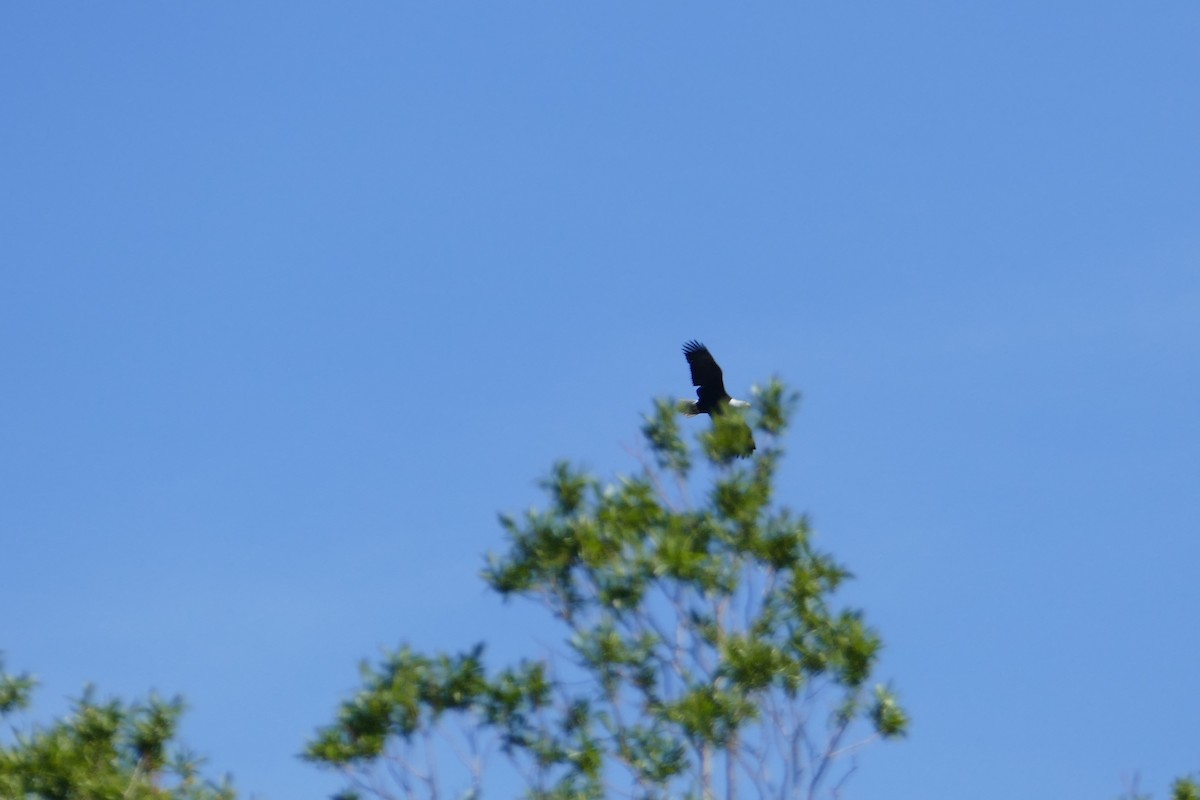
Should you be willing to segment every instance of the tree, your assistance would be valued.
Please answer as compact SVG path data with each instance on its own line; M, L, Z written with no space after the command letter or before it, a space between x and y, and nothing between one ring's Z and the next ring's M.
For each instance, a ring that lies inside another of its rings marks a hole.
M1190 776L1182 776L1172 781L1171 792L1171 800L1200 800L1200 781ZM1138 786L1138 779L1136 775L1127 791L1120 796L1120 800L1152 800L1152 796L1141 792Z
M813 545L808 519L774 505L774 480L782 451L779 443L798 398L775 381L756 394L750 421L762 444L754 458L742 461L743 417L731 409L698 436L702 465L682 438L674 403L661 399L642 427L649 454L639 475L606 484L567 463L555 464L544 483L549 505L520 517L501 516L509 549L489 558L482 577L499 596L535 599L564 627L568 657L547 655L495 670L486 668L482 643L459 654L423 654L403 646L374 665L362 664L362 687L308 743L303 757L323 767L342 770L351 783L340 799L370 794L382 797L480 796L490 751L497 748L522 779L530 798L669 797L834 797L855 766L849 756L869 741L904 736L909 720L890 688L870 681L882 643L858 610L835 607L834 595L851 573ZM439 772L446 750L460 768L451 782ZM706 488L699 504L688 501L697 482Z
M1173 782L1172 789L1172 800L1200 800L1200 783L1196 779L1188 776L1178 778Z
M7 675L0 659L0 717L9 722L12 736L8 742L0 738L0 797L30 800L232 800L236 796L227 779L220 785L199 776L200 760L173 741L185 705L180 697L168 701L152 695L144 702L98 701L93 688L87 687L69 716L44 727L18 728L11 719L29 706L36 682L29 674Z

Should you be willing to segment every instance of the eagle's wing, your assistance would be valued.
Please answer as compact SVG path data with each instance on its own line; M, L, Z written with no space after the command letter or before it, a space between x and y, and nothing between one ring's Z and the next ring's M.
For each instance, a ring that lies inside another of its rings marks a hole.
M693 385L701 388L697 395L710 394L717 398L726 396L723 380L722 370L706 347L697 341L693 340L684 344L683 351L689 365Z

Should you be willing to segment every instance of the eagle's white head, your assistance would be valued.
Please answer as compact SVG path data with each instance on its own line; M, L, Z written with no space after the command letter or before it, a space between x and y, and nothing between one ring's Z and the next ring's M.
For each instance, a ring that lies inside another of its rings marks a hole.
M729 405L732 407L741 408L747 408L752 405L747 401L736 399L731 398L729 401Z

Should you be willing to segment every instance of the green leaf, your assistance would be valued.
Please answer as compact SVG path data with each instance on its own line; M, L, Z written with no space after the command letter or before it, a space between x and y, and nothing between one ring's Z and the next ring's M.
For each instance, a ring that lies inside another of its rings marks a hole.
M870 713L871 719L877 732L885 738L897 738L906 736L909 722L906 712L900 707L894 695L890 689L882 685L876 685L874 692L875 698Z

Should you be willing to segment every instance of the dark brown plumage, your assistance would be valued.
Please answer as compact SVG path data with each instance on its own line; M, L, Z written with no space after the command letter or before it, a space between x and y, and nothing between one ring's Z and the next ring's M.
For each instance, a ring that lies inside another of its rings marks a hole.
M722 412L722 404L732 400L724 388L722 370L706 347L697 341L693 340L683 344L683 351L688 362L693 386L697 387L697 400L692 406L691 414Z
M731 398L724 386L722 370L706 347L695 339L683 344L683 352L689 365L692 382L696 388L697 398L696 402L684 401L680 402L680 409L689 416L701 414L718 415L724 413L727 406L740 407L749 407L748 402ZM738 455L749 456L756 448L752 433L748 425L743 422L744 434L738 450Z

